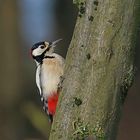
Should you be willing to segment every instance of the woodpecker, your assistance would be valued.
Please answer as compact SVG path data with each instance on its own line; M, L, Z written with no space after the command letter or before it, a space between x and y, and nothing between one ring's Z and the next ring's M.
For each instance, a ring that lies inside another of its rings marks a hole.
M36 71L36 84L39 90L40 96L41 96L41 100L43 103L43 108L44 110L48 115L51 122L53 121L53 117L55 113L59 95L59 93L61 89L61 84L63 80L64 59L64 58L58 54L54 53L54 48L59 41L63 39L59 39L53 42L47 42L45 41L39 42L33 45L33 46L31 49L31 54L36 63L37 68Z

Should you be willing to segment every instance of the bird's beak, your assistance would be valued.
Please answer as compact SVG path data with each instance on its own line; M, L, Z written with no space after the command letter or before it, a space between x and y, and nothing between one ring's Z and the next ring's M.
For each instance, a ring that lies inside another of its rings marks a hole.
M57 43L61 41L63 39L58 39L58 40L51 42L50 47L56 47Z

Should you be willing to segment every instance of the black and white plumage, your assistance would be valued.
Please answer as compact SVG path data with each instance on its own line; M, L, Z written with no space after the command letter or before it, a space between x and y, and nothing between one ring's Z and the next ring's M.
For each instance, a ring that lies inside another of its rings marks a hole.
M31 50L33 59L35 60L37 66L36 73L36 83L39 90L39 92L41 96L41 101L42 99L44 106L44 110L47 112L52 122L53 116L55 114L57 102L58 101L59 91L63 75L64 63L64 58L58 54L54 53L54 48L56 45L56 43L60 41L60 39L53 42L41 42L34 44Z

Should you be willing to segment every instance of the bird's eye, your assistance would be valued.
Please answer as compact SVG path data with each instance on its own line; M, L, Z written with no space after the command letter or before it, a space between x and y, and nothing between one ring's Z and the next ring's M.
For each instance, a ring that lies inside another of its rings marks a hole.
M43 49L46 47L43 45L41 45L40 48Z

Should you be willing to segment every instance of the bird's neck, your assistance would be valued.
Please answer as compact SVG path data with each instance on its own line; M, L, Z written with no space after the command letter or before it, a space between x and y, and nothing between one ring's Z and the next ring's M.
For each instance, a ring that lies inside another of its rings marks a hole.
M34 59L36 63L42 64L44 57L46 53L46 49L42 54L35 56L33 56Z
M54 53L52 52L47 52L44 54L44 58L52 58L53 57L54 59Z
M35 57L34 56L35 61L37 65L37 66L43 63L43 59L52 59L56 57L52 54L54 53L46 53Z
M52 55L47 55L43 58L48 58L49 59L56 58Z

